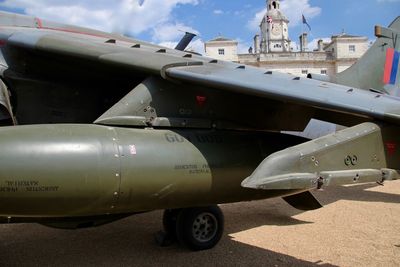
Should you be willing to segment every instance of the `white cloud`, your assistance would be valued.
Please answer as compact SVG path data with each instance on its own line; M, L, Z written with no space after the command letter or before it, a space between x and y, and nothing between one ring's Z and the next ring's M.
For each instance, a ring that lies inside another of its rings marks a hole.
M215 10L212 12L216 15L222 15L224 12L221 10Z
M176 24L169 23L165 23L167 24L161 24L154 28L153 31L153 41L160 42L164 42L173 41L181 38L184 34L184 32L188 32L193 33L197 35L199 35L198 31L190 27L180 23L174 23Z
M243 40L239 39L235 40L238 42L238 54L247 54L250 47L252 47L254 52L254 49L253 44L252 44L248 42L244 42Z
M173 49L177 46L178 42L176 41L167 41L158 43L160 46L166 47L172 49Z
M300 51L300 49L299 44L295 41L292 40L290 45L290 49L294 52L296 52Z
M296 26L301 23L302 23L302 14L305 16L309 24L311 24L309 20L317 16L321 13L321 8L319 7L312 7L309 2L309 0L286 0L281 2L281 8L283 13L287 16L290 21L289 27L290 26L291 27Z
M293 27L298 25L298 24L302 23L302 13L310 24L309 20L317 16L322 12L320 7L311 6L308 0L285 0L281 2L281 8L282 12L286 15L290 22L288 27ZM248 22L248 28L253 31L259 31L259 26L263 17L267 11L266 6L265 8L256 13L254 17Z
M203 40L199 39L197 39L190 44L187 49L189 51L193 51L198 53L203 54L205 53L204 42Z
M165 0L161 1L155 0L117 0L113 1L103 0L89 0L85 1L77 0L6 0L0 3L0 6L23 9L26 14L40 17L46 19L69 24L73 24L103 30L135 35L139 34L152 28L158 27L166 23L174 23L175 21L172 15L173 9L178 5L184 4L197 5L200 0Z
M200 39L198 39L194 41L190 43L190 44L186 50L189 51L198 52L196 53L204 54L204 41ZM174 49L178 43L177 41L168 41L164 42L160 42L159 45L164 46L169 48Z
M259 31L259 27L262 20L267 11L267 8L265 8L263 9L255 14L255 15L249 22L248 20L247 27L252 31L257 32Z
M310 42L309 42L307 47L308 49L308 51L312 51L318 48L318 42L319 40L323 40L324 43L329 43L331 42L331 38L316 38L318 39L314 39Z

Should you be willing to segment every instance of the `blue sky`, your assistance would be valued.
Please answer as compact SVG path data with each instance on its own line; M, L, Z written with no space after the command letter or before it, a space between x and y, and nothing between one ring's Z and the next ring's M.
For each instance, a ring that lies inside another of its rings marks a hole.
M200 37L193 45L195 49L201 50L203 42L211 39L220 34L230 38L239 40L241 49L245 50L251 45L253 36L258 31L257 26L266 6L265 0L126 0L88 0L84 1L74 0L0 0L0 10L22 13L60 22L95 28L102 30L124 33L145 40L172 46L177 42L182 34L179 30L188 30L198 32ZM281 0L282 8L291 21L289 31L292 40L297 41L302 28L300 19L303 12L312 28L310 39L326 38L344 31L349 34L366 36L373 41L373 28L376 23L386 27L395 17L400 16L400 0Z

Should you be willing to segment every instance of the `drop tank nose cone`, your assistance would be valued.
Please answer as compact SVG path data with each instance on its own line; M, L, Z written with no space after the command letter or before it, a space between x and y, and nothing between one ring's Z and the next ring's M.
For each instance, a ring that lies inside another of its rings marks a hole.
M256 189L258 189L257 182L257 180L256 179L252 179L252 177L248 177L241 182L241 186L245 188Z

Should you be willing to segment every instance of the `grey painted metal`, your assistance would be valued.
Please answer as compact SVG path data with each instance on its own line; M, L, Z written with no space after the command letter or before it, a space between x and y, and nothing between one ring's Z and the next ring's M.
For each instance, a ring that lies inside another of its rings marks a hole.
M91 37L45 29L19 29L7 40L9 45L40 51L55 53L66 56L81 58L87 60L94 60L104 64L111 64L123 66L144 72L166 74L171 78L236 92L306 105L319 108L355 114L392 122L398 123L400 116L399 100L386 97L354 88L309 80L296 80L294 76L280 74L264 75L265 71L249 67L240 70L240 65L223 63L212 64L207 62L206 58L195 56L191 58L184 58L185 53L176 50L166 49L166 53L155 53L159 50L153 46L143 46L139 49L132 48L124 43L118 45L106 43L107 39L100 37ZM199 63L205 66L177 67L171 66L192 63Z
M43 21L37 18L0 13L1 76L15 95L0 100L9 103L16 111L15 115L22 124L80 122L75 124L32 125L0 128L0 222L35 221L66 227L73 227L94 220L96 226L133 213L159 209L183 208L272 197L296 195L288 201L308 210L320 205L307 193L299 194L323 182L328 184L358 181L365 178L369 181L379 176L383 179L396 179L398 175L400 151L396 148L399 141L400 104L398 99L349 87L314 81L272 71L268 71L194 55L132 39L88 29ZM309 142L299 137L262 131L302 130L312 117L342 121L353 128ZM362 124L355 126L361 122L379 120L381 124ZM93 121L107 126L92 125Z
M23 217L66 217L132 213L157 209L211 205L209 204L231 202L294 194L297 190L278 190L270 192L257 191L241 187L240 182L251 173L266 155L298 142L300 138L276 134L244 133L237 132L188 130L180 131L145 129L133 129L91 125L70 125L54 124L48 125L5 127L0 128L0 216Z
M273 154L266 158L253 173L251 176L242 182L243 187L265 189L269 190L291 188L309 190L320 186L319 181L327 186L332 185L382 181L386 178L383 169L387 168L387 162L382 140L382 134L379 126L371 123L365 123L295 146ZM398 177L390 177L393 179Z
M226 90L255 95L257 96L298 103L322 109L333 110L339 112L350 113L362 116L366 116L395 123L400 125L400 99L397 99L359 89L328 83L321 82L308 79L296 80L288 77L280 78L266 75L261 69L251 70L245 70L205 66L194 66L192 67L179 67L166 70L168 76L180 80L215 87Z

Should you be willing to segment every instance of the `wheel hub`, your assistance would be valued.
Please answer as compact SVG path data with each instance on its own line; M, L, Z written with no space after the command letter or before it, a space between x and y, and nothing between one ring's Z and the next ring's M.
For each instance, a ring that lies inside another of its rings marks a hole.
M201 213L196 217L194 221L192 230L193 236L195 239L201 242L207 242L211 240L215 235L217 233L218 225L216 217L213 214L209 213Z

